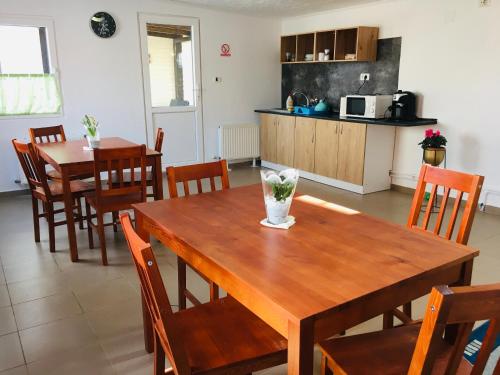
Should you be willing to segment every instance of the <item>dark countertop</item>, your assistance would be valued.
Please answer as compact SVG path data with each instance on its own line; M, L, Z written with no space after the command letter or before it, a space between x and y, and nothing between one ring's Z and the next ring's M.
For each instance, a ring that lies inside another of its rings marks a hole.
M344 117L340 117L338 113L331 113L311 115L306 115L291 113L285 110L275 109L258 109L254 112L282 115L286 116L305 117L336 121L340 121L360 123L365 123L371 125L384 125L388 126L411 127L437 124L437 119L423 118L418 118L415 120L401 121L397 121L389 119L370 119L362 118Z

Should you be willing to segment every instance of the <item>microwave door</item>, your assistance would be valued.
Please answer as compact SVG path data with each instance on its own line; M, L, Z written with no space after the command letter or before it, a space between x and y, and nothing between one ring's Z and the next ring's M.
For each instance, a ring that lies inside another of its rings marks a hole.
M366 103L366 99L363 97L348 97L347 99L346 114L348 116L360 116L364 117L365 115Z

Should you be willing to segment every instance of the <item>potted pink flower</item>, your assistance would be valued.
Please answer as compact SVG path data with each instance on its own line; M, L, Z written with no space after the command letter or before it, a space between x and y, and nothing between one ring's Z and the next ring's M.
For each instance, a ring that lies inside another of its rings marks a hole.
M425 132L425 137L419 144L423 150L423 158L424 162L433 166L437 166L441 164L445 157L446 151L445 147L447 143L447 139L443 136L439 130L427 129Z

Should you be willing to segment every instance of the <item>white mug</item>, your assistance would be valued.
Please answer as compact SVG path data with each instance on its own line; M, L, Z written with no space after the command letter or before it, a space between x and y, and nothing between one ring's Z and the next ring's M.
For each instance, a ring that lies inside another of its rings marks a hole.
M330 55L329 54L325 54L324 56L324 60L322 61L329 61L330 59Z
M323 52L319 52L318 57L318 61L324 61L325 55Z

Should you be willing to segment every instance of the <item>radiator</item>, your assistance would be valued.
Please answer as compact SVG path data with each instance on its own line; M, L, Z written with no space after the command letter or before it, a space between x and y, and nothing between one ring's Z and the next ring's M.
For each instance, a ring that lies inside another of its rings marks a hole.
M218 127L219 149L219 157L223 159L230 160L251 158L254 159L260 156L260 152L259 133L260 129L259 125L253 124L242 124L240 125L223 125Z

